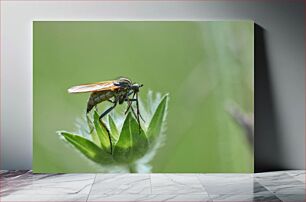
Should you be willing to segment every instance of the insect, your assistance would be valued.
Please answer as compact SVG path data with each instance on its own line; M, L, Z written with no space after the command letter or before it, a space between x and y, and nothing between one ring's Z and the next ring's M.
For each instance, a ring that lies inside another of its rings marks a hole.
M128 106L125 112L126 115L130 108L132 112L137 119L138 123L140 127L140 122L139 117L144 121L140 113L139 108L138 96L139 90L143 85L143 84L132 83L132 81L123 77L121 77L116 80L105 81L87 84L84 84L72 87L68 89L68 93L84 93L91 92L90 96L87 103L87 114L91 111L93 107L102 102L107 101L111 102L113 105L102 113L99 118L102 119L106 115L112 111L118 104L122 104L127 101ZM132 102L136 102L136 107L137 111L136 112L132 106Z

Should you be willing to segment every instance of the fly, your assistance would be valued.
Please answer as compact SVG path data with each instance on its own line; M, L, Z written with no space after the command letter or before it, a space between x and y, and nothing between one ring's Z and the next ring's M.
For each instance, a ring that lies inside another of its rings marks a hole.
M69 88L68 91L70 93L84 93L91 92L90 96L87 103L87 114L91 111L93 107L102 102L107 101L111 102L113 105L109 108L104 111L100 116L100 120L106 115L112 111L118 104L123 104L125 101L128 105L125 114L131 109L132 112L136 118L140 128L140 117L144 121L140 113L139 108L139 104L138 97L139 89L144 85L142 84L132 83L132 81L126 78L122 77L116 80L105 81L80 85ZM132 106L132 102L136 102L136 113Z

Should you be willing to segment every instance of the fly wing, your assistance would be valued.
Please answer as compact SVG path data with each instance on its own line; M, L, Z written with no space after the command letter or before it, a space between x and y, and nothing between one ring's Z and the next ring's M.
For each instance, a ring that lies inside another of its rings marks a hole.
M83 93L90 92L107 91L114 91L116 89L120 88L120 86L113 85L115 81L102 81L104 82L100 82L88 84L84 84L72 87L68 89L68 92L71 93Z

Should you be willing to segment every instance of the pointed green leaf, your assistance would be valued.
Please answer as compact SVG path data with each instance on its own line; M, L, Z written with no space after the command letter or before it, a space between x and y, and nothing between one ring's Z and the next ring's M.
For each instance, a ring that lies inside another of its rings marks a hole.
M108 116L109 122L109 126L110 130L111 134L110 132L111 136L113 145L116 145L114 144L118 141L119 137L119 132L113 119L110 115Z
M148 141L144 132L140 127L139 131L139 126L137 122L130 112L125 119L119 139L115 146L113 155L114 159L118 162L123 163L131 162L143 156L146 152L148 148Z
M114 163L114 162L111 155L108 153L104 151L95 144L89 140L80 136L67 132L60 132L61 135L71 144L85 156L91 160L97 163L102 164L108 165Z
M161 101L157 107L148 127L147 132L147 136L150 143L151 144L155 141L156 137L161 134L163 126L163 122L164 122L166 116L166 112L168 103L168 95L165 95L161 100Z
M105 124L99 119L99 116L97 112L95 110L94 113L94 123L95 129L101 144L101 147L106 151L110 153L112 153L112 146L110 136L108 129L107 129Z
M95 129L94 125L91 120L88 116L89 115L86 115L87 125L88 123L89 132L91 136L92 140L96 145L100 147L101 145L99 138L95 130Z

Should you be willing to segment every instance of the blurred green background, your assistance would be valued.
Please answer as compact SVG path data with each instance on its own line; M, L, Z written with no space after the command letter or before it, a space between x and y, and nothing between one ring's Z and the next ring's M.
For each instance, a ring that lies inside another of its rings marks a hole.
M230 172L253 172L253 151L248 143L243 130L231 117L226 110L227 103L235 103L247 114L252 114L254 109L254 27L253 22L244 21L206 22L202 21L192 22L146 22L142 21L126 22L50 22L34 21L34 78L33 85L34 89L33 164L33 172L99 172L100 167L91 162L63 142L55 132L59 130L75 131L75 119L85 112L86 104L89 94L82 94L72 95L67 93L67 89L74 85L113 79L119 76L126 76L136 82L144 84L139 96L144 97L148 90L164 93L170 93L169 111L167 121L166 144L160 149L152 162L153 172L197 172L201 173Z

